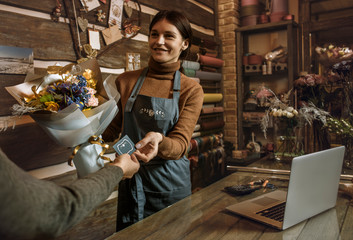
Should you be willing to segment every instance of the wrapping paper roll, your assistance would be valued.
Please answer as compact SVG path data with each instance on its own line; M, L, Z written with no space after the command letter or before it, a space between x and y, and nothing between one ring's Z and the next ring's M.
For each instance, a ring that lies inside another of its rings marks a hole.
M241 2L241 6L254 5L255 5L259 4L259 0L242 0Z
M199 60L202 65L204 65L216 67L222 67L224 63L225 62L221 59L207 56L203 55L200 55Z
M197 152L198 154L198 148L199 146L197 141L195 140L197 139L192 138L190 141L190 148L189 152L192 152L190 153L195 152L193 153Z
M249 5L241 7L240 12L240 16L241 18L244 17L256 15L259 15L260 13L260 6L258 5Z
M217 113L224 112L224 108L222 107L203 107L201 113L204 114Z
M211 72L217 72L217 68L213 67L206 66L202 65L201 69L202 71Z
M208 52L207 52L203 55L216 58L218 55L218 53Z
M197 167L198 159L198 155L191 155L193 156L189 156L188 159L191 163L192 166Z
M219 102L223 99L223 95L220 93L205 93L204 96L204 103Z
M219 56L218 55L218 51L216 50L209 49L207 48L202 49L204 50L204 55L209 55L207 56L213 55L215 57Z
M200 153L201 152L208 151L208 150L217 146L221 143L222 136L218 134L213 134L209 135L200 137L192 138L190 141L190 154Z
M218 107L214 107L214 111L215 113L219 113L224 112L224 108L220 106Z
M204 130L218 129L223 127L225 124L226 123L222 120L217 120L215 121L201 122L201 129Z
M223 172L225 155L225 151L223 147L219 146L220 147L213 148L201 153L197 156L193 156L189 157L189 159L195 168L196 167L201 167L202 171L205 176L211 177L218 173L219 171Z
M215 56L213 57L217 57L218 55L218 50L215 50L206 48L202 47L204 48L200 48L200 50L199 54L202 55L211 54Z
M198 83L200 83L200 79L198 78L192 77L188 77L191 79L197 82Z
M200 69L200 63L195 61L184 60L183 62L182 60L182 66L183 68L195 70L195 71Z
M273 0L271 3L271 13L281 13L283 12L284 14L288 14L288 0Z
M196 71L192 69L184 68L184 74L189 77L195 77L196 75Z
M191 45L190 50L191 53L199 53L200 51L200 47L196 45Z
M214 109L213 107L203 107L201 111L202 114L208 114L213 113Z
M202 46L206 48L213 49L213 50L217 48L216 47L219 45L215 42L210 40L203 39L202 42Z
M216 106L216 104L214 103L210 103L208 104L203 104L203 108L205 108L212 107L212 108Z
M188 52L188 53L184 60L194 61L198 62L199 60L199 55L198 53Z
M257 24L258 15L252 15L250 16L242 17L241 20L241 26L252 26Z
M195 132L192 134L192 138L198 137L201 136L201 132Z
M196 71L196 73L195 77L197 77L201 79L201 80L205 79L203 80L210 80L221 81L222 77L222 74L220 73L209 72L203 71Z
M201 126L200 124L197 124L194 129L195 132L200 130Z
M223 130L223 128L217 128L219 129L215 129L205 130L201 131L201 137L204 136L208 136L214 134L220 134Z

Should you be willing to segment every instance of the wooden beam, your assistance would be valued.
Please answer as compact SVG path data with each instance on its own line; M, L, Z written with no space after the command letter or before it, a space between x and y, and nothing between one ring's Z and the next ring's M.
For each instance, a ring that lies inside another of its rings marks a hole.
M353 21L353 16L349 16L351 17L338 18L333 20L332 19L328 20L324 20L315 22L310 22L309 25L309 31L312 32L320 31L325 30L334 29L338 27L351 26Z
M327 1L313 2L311 5L311 14L313 15L324 14L334 12L338 12L349 8L353 8L353 1L339 0L335 0L333 1Z

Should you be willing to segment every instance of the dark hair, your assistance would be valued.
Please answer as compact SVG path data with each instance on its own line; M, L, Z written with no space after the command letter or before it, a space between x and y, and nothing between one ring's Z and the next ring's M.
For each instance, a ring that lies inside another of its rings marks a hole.
M149 32L151 32L152 27L158 22L164 19L165 19L172 24L178 29L182 36L184 40L188 39L189 43L188 48L181 52L179 59L184 59L187 55L189 51L190 48L193 35L191 26L189 20L181 13L177 11L171 10L162 10L155 15L150 24L149 28Z

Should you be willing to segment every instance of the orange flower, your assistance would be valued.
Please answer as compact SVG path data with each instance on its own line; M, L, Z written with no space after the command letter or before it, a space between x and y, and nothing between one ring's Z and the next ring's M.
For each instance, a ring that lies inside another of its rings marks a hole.
M59 110L59 106L56 102L51 101L43 103L47 106L45 109L46 110L54 112L57 112Z

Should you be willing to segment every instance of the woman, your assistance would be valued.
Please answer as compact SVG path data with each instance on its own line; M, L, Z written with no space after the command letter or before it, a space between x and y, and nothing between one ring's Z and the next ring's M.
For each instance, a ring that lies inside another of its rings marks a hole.
M121 95L119 106L120 111L102 137L107 141L112 141L116 139L121 131L121 136L128 135L136 145L136 157L142 161L139 172L132 178L121 183L119 188L117 230L122 229L162 209L191 194L191 186L189 162L185 155L187 151L190 139L202 108L203 98L203 91L201 86L195 81L187 77L178 70L181 65L179 60L186 56L191 43L192 31L190 24L186 17L177 11L161 11L152 20L149 30L149 47L151 54L147 68L121 74L116 81L117 88Z

